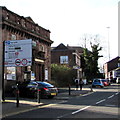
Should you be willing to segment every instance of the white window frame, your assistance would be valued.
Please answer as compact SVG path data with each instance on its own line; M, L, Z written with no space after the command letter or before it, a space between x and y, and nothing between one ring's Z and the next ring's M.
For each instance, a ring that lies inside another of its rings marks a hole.
M68 64L68 56L60 56L60 64Z

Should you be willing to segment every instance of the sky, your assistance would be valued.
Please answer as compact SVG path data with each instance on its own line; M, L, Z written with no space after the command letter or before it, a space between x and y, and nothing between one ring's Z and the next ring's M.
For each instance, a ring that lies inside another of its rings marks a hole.
M85 37L86 39L86 47L90 49L90 41L93 43L97 43L101 44L99 46L103 47L102 51L99 53L104 56L99 60L100 64L103 64L109 60L109 53L110 55L110 59L112 59L118 56L118 4L119 0L0 0L0 6L4 6L8 9L12 11L21 16L25 17L30 16L33 20L34 22L38 24L42 27L51 31L51 40L55 42L51 45L55 47L61 43L62 43L66 45L75 46L79 46L84 47L85 45ZM109 43L109 51L111 52L108 52L108 41Z

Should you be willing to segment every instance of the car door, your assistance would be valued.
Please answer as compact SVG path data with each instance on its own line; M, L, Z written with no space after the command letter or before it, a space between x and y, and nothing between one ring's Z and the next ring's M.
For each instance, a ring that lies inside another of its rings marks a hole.
M34 82L31 82L27 85L26 90L27 94L29 95L33 95L37 90L37 88L38 84Z

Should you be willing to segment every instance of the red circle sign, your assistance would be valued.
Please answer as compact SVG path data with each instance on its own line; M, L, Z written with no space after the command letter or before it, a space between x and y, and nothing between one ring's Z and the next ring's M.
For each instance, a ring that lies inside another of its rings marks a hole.
M16 59L15 61L15 65L19 66L21 64L21 60L20 59Z
M24 66L28 63L27 59L22 59L22 65Z

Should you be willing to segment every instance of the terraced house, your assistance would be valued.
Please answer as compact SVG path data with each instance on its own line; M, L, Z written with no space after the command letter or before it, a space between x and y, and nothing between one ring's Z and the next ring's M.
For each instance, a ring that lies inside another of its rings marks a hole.
M17 81L22 81L20 82L31 79L33 80L35 79L39 81L50 80L51 78L51 72L50 68L51 60L51 55L50 53L51 45L53 42L54 41L50 40L50 31L40 26L33 21L31 17L27 17L21 16L9 10L5 7L1 6L0 9L0 16L2 16L2 18L0 21L0 31L2 31L2 38L1 43L3 43L3 41L12 40L23 40L32 39L32 65L30 66L26 66L8 67L4 67L4 81L6 88L8 88ZM1 48L2 52L3 50L3 45Z

